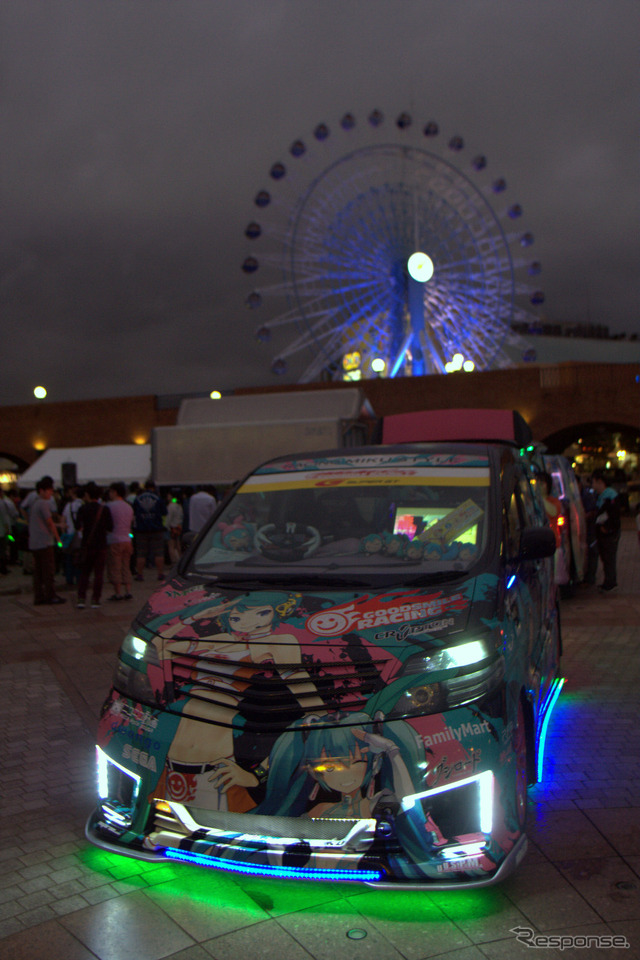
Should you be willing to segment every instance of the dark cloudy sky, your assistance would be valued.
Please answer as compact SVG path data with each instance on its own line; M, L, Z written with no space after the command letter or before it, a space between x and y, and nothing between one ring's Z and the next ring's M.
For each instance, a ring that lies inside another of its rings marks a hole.
M307 139L321 120L334 129L347 109L361 121L377 106L390 121L405 109L421 122L436 119L444 136L462 134L467 158L485 152L493 171L506 177L511 197L522 204L543 270L546 316L559 322L589 318L619 332L640 332L638 281L638 62L640 13L637 0L44 0L8 0L0 4L1 86L0 363L0 404L29 402L34 385L44 383L52 400L149 393L172 393L271 383L269 350L254 339L255 316L243 306L248 284L239 266L247 252L243 230L254 214L253 196L268 183L268 170L298 136ZM322 163L337 159L346 142L337 137L322 144ZM296 171L301 190L307 168Z

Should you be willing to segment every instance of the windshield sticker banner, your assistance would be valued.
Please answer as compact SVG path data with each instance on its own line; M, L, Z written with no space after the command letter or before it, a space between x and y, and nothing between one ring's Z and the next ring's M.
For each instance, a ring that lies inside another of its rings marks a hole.
M384 597L377 597L354 602L318 612L307 619L306 628L309 632L317 636L337 636L355 630L363 630L384 625L390 625L423 620L444 616L448 611L465 609L469 604L469 598L459 592L444 596L441 592L428 596L404 596L399 603L397 595L391 595L386 602Z
M379 470L351 470L347 473L338 470L313 472L299 471L294 478L286 473L272 474L267 480L262 474L251 477L242 485L241 493L296 489L301 488L345 487L427 485L432 486L461 486L484 487L489 485L489 474L486 468L462 468L451 471L438 468L394 469L386 473Z
M401 454L349 455L326 458L305 458L283 461L263 466L256 473L263 474L307 470L322 470L328 468L346 469L369 467L390 467L397 468L413 466L481 466L488 467L488 458L464 453L456 454L434 453L417 453L415 454Z

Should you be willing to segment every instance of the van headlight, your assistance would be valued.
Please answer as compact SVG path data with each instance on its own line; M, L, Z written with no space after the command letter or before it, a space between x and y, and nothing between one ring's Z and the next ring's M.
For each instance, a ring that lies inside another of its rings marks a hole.
M113 686L121 694L131 699L153 706L157 705L157 699L148 676L147 667L151 664L159 666L160 662L156 648L153 644L135 633L129 633L124 639L119 652L117 664L113 679Z
M405 681L404 690L392 710L393 716L437 713L479 700L492 693L503 683L505 670L503 658L488 640L474 639L425 654L415 654L405 662L402 674L398 679Z

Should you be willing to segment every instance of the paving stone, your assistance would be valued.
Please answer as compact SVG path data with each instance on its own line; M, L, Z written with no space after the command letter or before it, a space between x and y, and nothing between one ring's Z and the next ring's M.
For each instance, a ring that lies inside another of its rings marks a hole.
M51 872L51 867L48 862L33 865L22 868L19 872L24 879L31 879L45 875L48 876Z
M59 884L78 879L83 875L77 866L73 865L60 870L55 871L50 874L51 883Z
M25 890L23 886L14 885L12 886L8 886L0 890L0 904L11 901L32 891Z
M10 937L18 932L23 930L24 926L19 918L14 917L6 920L0 920L0 940L3 940L3 953L6 948L6 943L5 939ZM31 953L29 960L34 956Z
M235 931L206 942L202 945L203 953L202 960L208 960L213 957L217 960L237 960L237 958L250 956L256 951L256 942L265 945L260 954L266 958L267 954L265 950L266 945L271 956L280 960L312 960L313 954L311 954L275 920L270 920L251 927ZM170 958L170 960L191 960L188 950L182 955ZM201 960L197 954L193 959ZM380 960L386 955L380 954Z
M98 957L107 957L111 960L124 960L135 956L137 960L156 960L193 945L194 941L160 909L139 892L130 895L108 900L64 916L60 921L66 929L89 948Z
M23 849L17 846L13 846L0 850L0 861L6 861L17 858L20 858L25 852Z
M0 874L0 890L1 890L8 886L16 885L22 881L23 877L17 870L14 869L6 873Z
M39 890L48 889L50 886L50 882L49 877L46 875L44 876L21 882L20 887L24 894L29 894Z
M20 859L25 866L28 866L39 863L43 863L51 860L51 854L46 848L38 851L34 850L21 856Z
M63 898L52 903L51 907L56 914L60 916L78 911L89 906L89 901L81 896L76 895L69 897Z
M12 898L4 903L0 903L0 920L4 920L11 917L15 916L23 911L23 908L18 901L17 898Z
M25 927L35 926L55 918L55 913L48 904L35 909L21 913L19 919Z
M198 945L193 946L174 954L168 957L164 960L211 960L212 954L202 946ZM287 956L278 951L278 957L282 960L287 960ZM241 953L235 956L242 956ZM308 958L307 953L304 957Z
M96 904L105 900L112 899L121 896L121 892L116 890L113 886L107 884L91 889L86 890L83 894L84 899L91 904Z
M95 960L95 956L73 936L55 921L50 921L41 924L38 928L16 933L3 943L5 960L34 960L34 958L47 957L62 960Z
M83 885L80 880L73 880L63 883L51 886L51 889L57 899L61 899L76 894L83 894L86 888Z
M43 889L18 898L17 902L22 910L28 911L44 905L50 904L55 899L55 895L50 888Z

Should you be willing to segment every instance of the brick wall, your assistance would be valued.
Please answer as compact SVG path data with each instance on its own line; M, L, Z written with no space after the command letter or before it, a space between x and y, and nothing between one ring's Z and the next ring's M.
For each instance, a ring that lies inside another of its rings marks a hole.
M604 423L640 430L640 364L568 363L545 366L529 366L483 373L458 373L425 377L369 380L359 384L378 416L415 410L465 407L518 409L532 428L535 439L544 441L554 434L583 424ZM0 456L17 457L30 465L40 453L33 445L39 442L46 447L68 447L132 443L137 439L148 443L153 426L172 425L176 422L177 407L162 408L154 395L59 403L47 401L25 405L0 407ZM354 384L314 384L304 385L273 385L235 391L241 393L329 389L340 389Z

